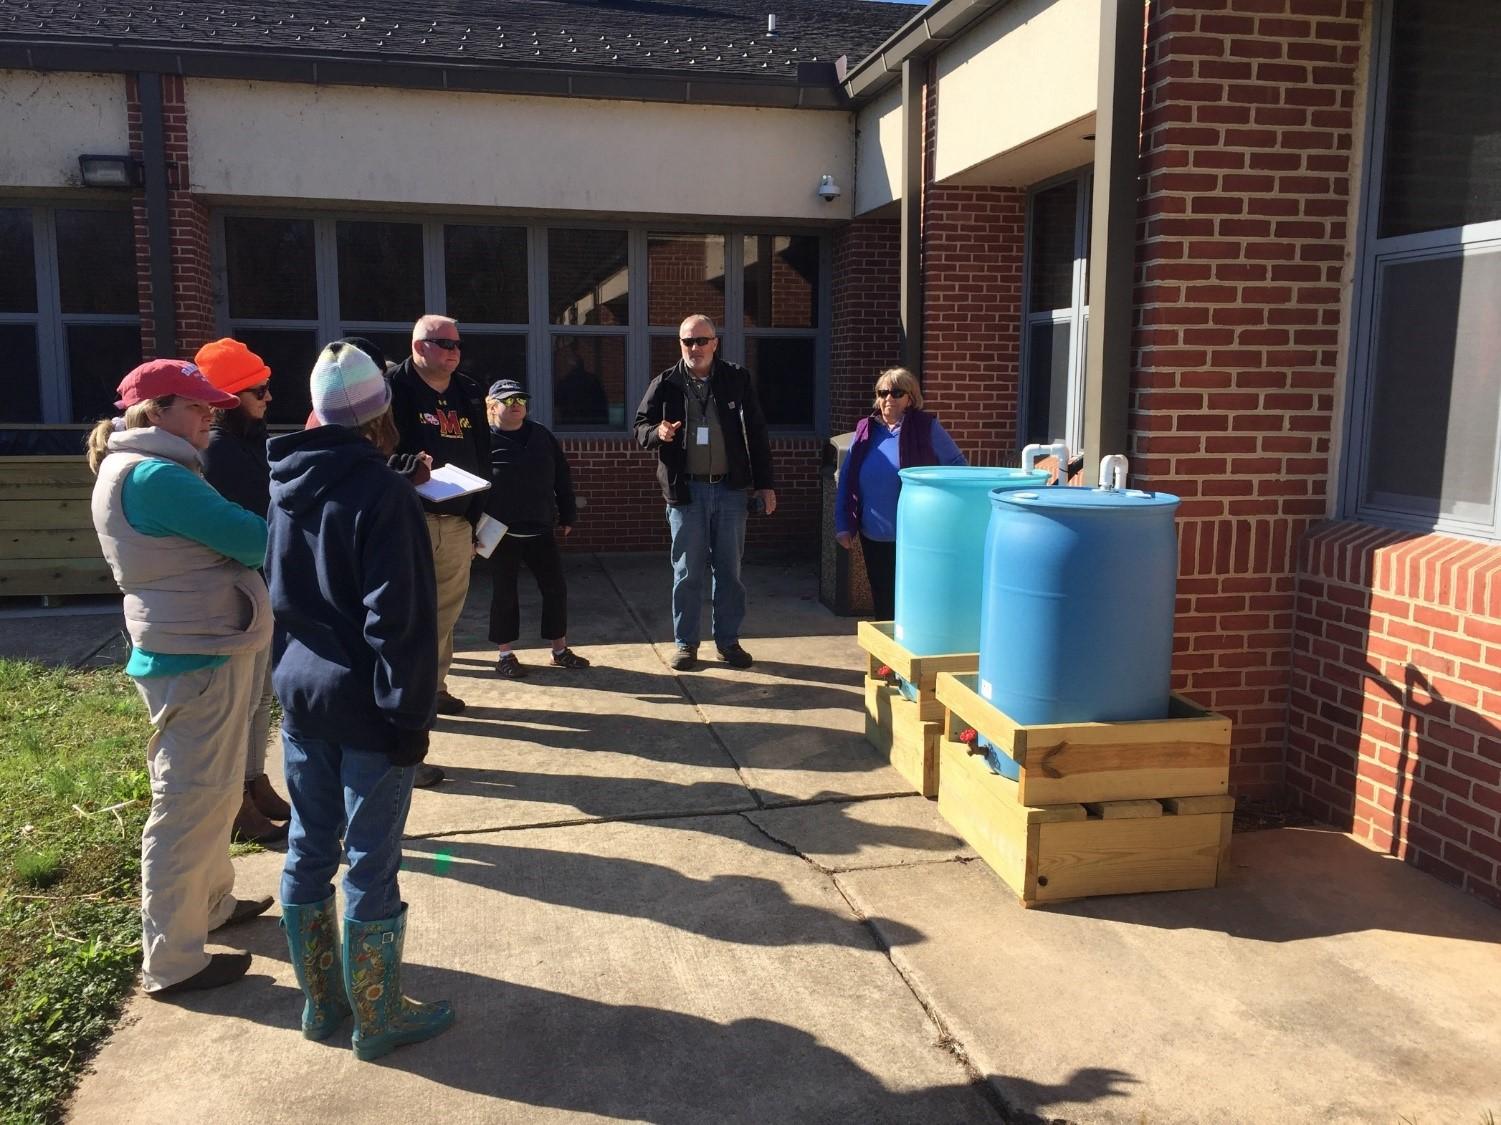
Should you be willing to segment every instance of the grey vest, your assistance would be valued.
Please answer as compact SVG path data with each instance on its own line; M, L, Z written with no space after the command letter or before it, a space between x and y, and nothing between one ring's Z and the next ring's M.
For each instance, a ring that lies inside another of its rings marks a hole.
M102 462L92 494L91 513L102 551L124 596L124 615L133 646L158 654L224 655L259 650L271 641L272 615L266 583L254 570L195 541L177 536L148 536L134 529L125 517L121 493L125 481L136 464L149 459L167 460L200 473L199 453L188 441L153 426L117 432L109 438L109 453Z

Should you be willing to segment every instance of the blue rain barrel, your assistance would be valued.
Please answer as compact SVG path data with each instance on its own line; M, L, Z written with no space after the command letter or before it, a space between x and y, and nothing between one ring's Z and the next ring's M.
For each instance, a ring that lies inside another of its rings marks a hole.
M1177 564L1174 518L1179 498L1165 493L1089 488L993 490L984 553L984 585L980 608L979 687L982 695L1016 721L1027 724L1155 719L1168 716Z
M900 469L902 488L898 502L895 574L895 640L916 655L978 651L983 554L991 491L1043 487L1049 476L1048 471L962 466L925 466Z

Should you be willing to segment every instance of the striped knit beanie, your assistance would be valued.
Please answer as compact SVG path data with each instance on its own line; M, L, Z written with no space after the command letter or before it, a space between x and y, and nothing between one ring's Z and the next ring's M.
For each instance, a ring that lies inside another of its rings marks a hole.
M326 346L315 364L310 377L310 389L313 412L321 424L357 427L378 417L390 407L391 393L381 368L365 351L347 341L337 341Z

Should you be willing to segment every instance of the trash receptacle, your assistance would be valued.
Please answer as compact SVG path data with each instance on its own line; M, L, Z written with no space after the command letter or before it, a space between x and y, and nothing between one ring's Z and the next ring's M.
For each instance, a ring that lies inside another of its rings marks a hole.
M853 431L831 437L824 448L821 470L820 602L838 616L862 616L871 614L872 604L868 580L858 545L848 551L840 547L835 538L835 515L838 483L837 474L853 439Z

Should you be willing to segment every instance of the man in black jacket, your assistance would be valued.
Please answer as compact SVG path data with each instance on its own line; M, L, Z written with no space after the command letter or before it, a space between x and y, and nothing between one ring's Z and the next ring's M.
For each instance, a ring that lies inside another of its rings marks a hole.
M413 328L411 355L391 371L392 412L399 434L398 455L428 453L435 468L449 463L488 480L490 456L489 433L481 390L469 377L457 371L462 345L455 320L430 313L419 319ZM437 626L439 650L438 714L452 715L464 711L465 702L449 692L446 679L453 655L453 631L467 595L474 549L473 529L484 509L483 492L435 503L422 501L432 546L437 587Z
M777 505L767 430L749 370L717 358L717 336L713 320L699 313L684 320L679 331L682 361L657 376L649 386L635 416L635 432L640 446L658 452L657 476L663 491L672 538L674 651L671 668L682 671L695 667L700 636L699 616L705 576L711 579L714 641L721 657L735 668L749 668L754 661L738 641L745 614L745 591L740 574L749 504L771 516Z

